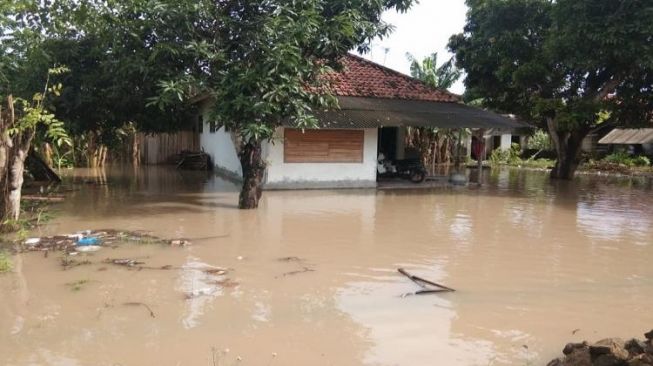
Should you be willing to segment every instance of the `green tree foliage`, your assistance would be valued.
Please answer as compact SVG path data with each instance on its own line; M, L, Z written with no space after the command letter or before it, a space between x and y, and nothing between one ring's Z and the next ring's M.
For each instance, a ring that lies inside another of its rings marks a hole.
M411 76L420 80L435 88L448 89L452 87L454 83L460 79L462 73L453 63L453 58L439 66L437 62L438 58L437 52L436 52L425 58L420 62L409 53L405 54L410 64L410 68Z
M469 11L464 32L451 38L449 47L455 54L457 65L465 70L469 99L483 98L484 105L504 112L513 113L547 127L558 155L556 166L552 171L552 177L571 179L578 164L581 141L591 131L608 123L626 125L646 124L651 122L653 106L653 7L648 0L619 1L603 0L468 0Z
M190 47L194 32L200 31L200 25L193 22L200 21L202 1L152 1L146 0L112 1L88 0L82 1L83 7L73 6L80 1L70 0L72 10L69 16L75 27L57 31L56 36L50 39L46 46L46 52L59 63L67 65L71 70L68 79L64 80L64 89L57 112L69 121L74 132L79 133L96 130L105 131L111 134L128 122L134 122L139 130L150 132L164 132L177 130L187 122L191 111L185 103L169 103L163 109L148 105L148 99L158 93L160 81L178 75L182 72L190 72L199 67L190 52L179 46Z
M75 0L44 1L20 0L10 6L3 7L3 55L0 76L5 75L1 87L26 99L33 88L43 83L44 71L53 65L66 65L70 70L61 80L64 87L59 98L51 102L54 113L89 151L121 139L125 124L133 123L138 130L148 132L174 131L186 126L192 113L192 106L181 102L168 104L163 108L148 105L147 100L158 93L160 80L171 78L196 67L193 53L185 51L179 44L188 45L200 27L195 22L202 2L190 2L135 0L125 1Z

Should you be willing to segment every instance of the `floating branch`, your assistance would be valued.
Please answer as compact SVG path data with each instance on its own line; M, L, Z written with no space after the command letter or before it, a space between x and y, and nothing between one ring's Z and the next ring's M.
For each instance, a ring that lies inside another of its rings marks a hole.
M311 268L307 267L304 266L302 269L293 271L286 272L284 273L280 276L276 276L275 278L283 277L301 274L303 273L314 272L315 270Z
M405 276L422 288L424 289L414 293L418 295L421 294L428 294L446 292L455 292L456 290L452 288L430 281L417 276L412 275L402 268L398 268L398 272ZM431 287L436 287L435 289Z
M122 304L125 306L142 306L146 308L149 312L151 317L154 318L156 317L153 311L150 307L150 306L144 303L140 302L126 302Z

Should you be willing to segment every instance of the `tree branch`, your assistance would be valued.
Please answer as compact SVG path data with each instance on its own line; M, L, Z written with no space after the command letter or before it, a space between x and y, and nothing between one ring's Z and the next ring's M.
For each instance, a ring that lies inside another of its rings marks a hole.
M603 100L619 86L623 80L623 76L617 76L606 82L603 86L596 94L593 98L594 101L599 102Z

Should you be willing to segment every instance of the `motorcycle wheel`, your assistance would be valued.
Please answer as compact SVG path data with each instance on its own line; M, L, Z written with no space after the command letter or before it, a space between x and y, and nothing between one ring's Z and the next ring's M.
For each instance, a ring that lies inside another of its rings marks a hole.
M420 183L424 181L426 176L426 174L424 171L418 170L413 170L410 174L410 181L414 183Z

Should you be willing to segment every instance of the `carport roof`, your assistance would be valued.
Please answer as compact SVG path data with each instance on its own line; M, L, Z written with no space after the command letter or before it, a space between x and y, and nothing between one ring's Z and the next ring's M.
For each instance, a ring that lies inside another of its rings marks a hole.
M653 128L629 129L620 129L616 128L599 140L599 144L644 144L653 143Z
M321 128L373 128L397 126L426 127L453 128L491 128L508 129L528 127L527 125L512 118L478 108L455 102L436 102L432 101L363 97L338 96L340 109L316 113L319 119Z

